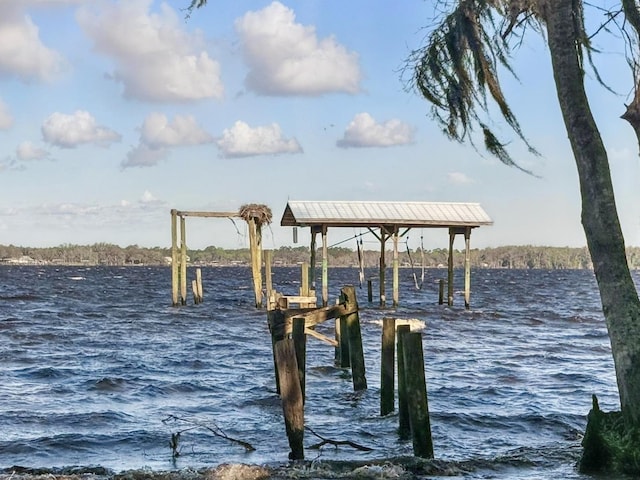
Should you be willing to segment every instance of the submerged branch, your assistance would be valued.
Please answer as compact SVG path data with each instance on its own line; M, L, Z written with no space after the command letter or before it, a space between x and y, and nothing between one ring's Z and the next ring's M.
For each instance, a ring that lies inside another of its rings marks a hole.
M373 450L372 448L360 445L354 442L347 440L335 440L326 438L318 434L314 430L307 426L305 426L305 430L307 430L322 441L318 443L308 447L311 449L318 449L327 444L330 444L336 446L346 445L358 450L368 452Z
M246 451L255 451L255 448L250 443L231 437L226 434L213 422L213 426L205 423L194 420L173 415L170 415L162 421L167 424L170 421L181 422L189 426L189 427L177 432L172 435L171 445L174 452L177 451L177 441L180 437L180 434L186 431L192 430L196 428L201 428L207 430L216 436L237 444L245 448Z

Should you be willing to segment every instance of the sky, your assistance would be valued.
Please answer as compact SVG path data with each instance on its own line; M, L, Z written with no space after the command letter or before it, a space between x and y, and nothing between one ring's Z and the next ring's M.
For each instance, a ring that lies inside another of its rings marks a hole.
M188 0L0 0L0 244L39 247L106 242L123 246L166 247L171 245L170 210L236 211L246 203L269 205L275 221L264 232L264 248L294 247L291 229L279 226L287 200L353 200L479 202L495 223L472 232L471 247L480 248L508 245L582 246L586 243L580 221L580 196L576 169L559 112L547 50L542 41L530 32L515 54L517 78L503 76L503 87L529 141L542 153L539 157L531 155L509 130L502 130L516 162L536 175L505 166L482 151L447 140L429 115L429 104L410 88L405 68L411 52L421 46L435 13L433 1L333 0L232 1L213 0L187 17ZM633 84L617 39L594 39L603 53L595 56L601 72L613 93L588 80L593 109L608 150L620 218L627 245L640 245L640 173L637 141L630 126L620 119ZM187 218L188 248L247 248L246 226L240 220ZM447 230L411 231L403 241L411 248L448 248ZM329 229L329 244L355 248L355 230ZM300 231L298 245L309 245L309 233ZM364 238L365 248L377 249L373 236Z

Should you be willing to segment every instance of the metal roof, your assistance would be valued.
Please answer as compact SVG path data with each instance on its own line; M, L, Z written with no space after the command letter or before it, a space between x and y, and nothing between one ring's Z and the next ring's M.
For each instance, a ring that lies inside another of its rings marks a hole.
M281 222L281 226L310 226L377 227L382 226L446 228L451 227L478 227L482 225L492 225L493 221L478 203L424 202L362 201L288 201Z

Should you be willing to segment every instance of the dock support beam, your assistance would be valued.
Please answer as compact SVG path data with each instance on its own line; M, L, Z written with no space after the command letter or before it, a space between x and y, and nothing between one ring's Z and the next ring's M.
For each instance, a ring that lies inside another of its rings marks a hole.
M321 230L322 236L322 304L325 308L328 304L328 255L327 232L327 226L323 225Z
M309 267L311 278L311 289L316 291L316 255L317 245L316 236L318 232L318 227L311 227L310 261L310 265Z
M399 257L398 250L399 232L398 227L394 227L393 234L393 273L392 284L393 306L397 307L399 303Z
M464 279L464 288L465 308L469 310L470 306L470 243L471 227L466 227L462 228L449 228L449 235L450 238L449 243L448 272L448 305L452 307L453 303L454 286L453 283L453 267L454 263L453 258L453 246L456 233L457 234L463 234L465 239Z
M255 300L255 306L258 308L262 308L262 238L261 227L254 217L247 219L249 234L250 250L251 254L252 272Z
M173 209L171 211L171 231L172 247L171 251L172 255L172 262L171 266L172 276L172 306L177 306L181 303L178 296L179 270L179 263L177 245L177 210Z
M186 233L186 219L182 216L180 216L181 243L180 266L180 283L181 301L182 305L186 305L187 291L187 256Z
M464 233L465 241L465 265L464 263L465 272L464 276L465 280L465 308L468 309L470 308L470 283L471 279L470 270L470 242L471 228L466 226Z
M381 244L380 257L379 275L380 283L379 287L380 299L380 306L383 307L386 305L385 278L385 270L386 266L385 253L385 249L387 237L387 233L385 227L380 227L380 235L379 239Z

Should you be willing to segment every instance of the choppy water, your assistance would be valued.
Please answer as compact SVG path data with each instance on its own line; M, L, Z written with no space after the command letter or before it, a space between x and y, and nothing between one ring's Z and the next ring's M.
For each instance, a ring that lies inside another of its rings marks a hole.
M223 463L286 464L288 449L280 403L275 392L271 348L265 313L253 307L249 268L202 268L205 303L171 308L169 268L54 268L1 266L0 273L0 470L11 466L50 467L99 465L117 471L142 468L165 470L215 466ZM458 478L583 478L574 470L592 394L596 393L604 410L619 409L610 348L593 273L586 271L537 271L477 270L472 273L472 309L465 311L460 293L453 308L437 305L437 280L447 274L442 270L429 270L423 290L415 290L411 270L401 270L401 308L382 310L366 301L366 288L358 290L369 390L354 394L349 373L333 366L333 348L310 338L308 345L306 424L325 437L356 442L374 450L368 453L345 447L306 451L306 459L366 461L412 455L411 442L397 439L397 415L379 416L380 341L382 316L392 316L424 322L423 338L435 457L461 467ZM298 291L299 269L274 269L275 287L291 295ZM330 296L333 302L341 286L359 281L356 269L330 270ZM214 435L201 425L222 429L227 435L253 444L254 452ZM169 441L176 431L181 431L181 456L172 459ZM318 441L307 432L306 446ZM458 275L456 289L462 290L462 275Z

